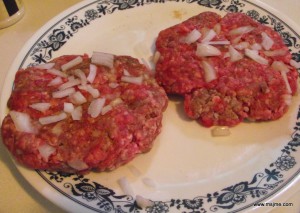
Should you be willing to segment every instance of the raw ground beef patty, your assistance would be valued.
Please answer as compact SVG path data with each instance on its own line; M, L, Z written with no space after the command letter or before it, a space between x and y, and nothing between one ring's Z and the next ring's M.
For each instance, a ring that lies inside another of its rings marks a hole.
M146 152L150 150L154 140L161 130L162 114L167 105L167 97L164 91L156 82L151 72L136 59L128 56L116 56L108 54L94 53L91 59L86 55L78 56L73 55L60 57L42 66L31 67L17 72L14 83L14 88L8 103L10 112L5 118L2 125L2 135L4 143L15 158L21 163L31 168L38 169L44 169L71 172L94 170L101 171L112 170L134 158L137 154Z
M234 126L246 119L256 121L274 120L279 118L287 111L292 95L296 94L298 74L296 68L290 65L292 56L279 34L270 28L259 23L244 14L238 13L230 13L222 17L212 12L204 12L176 25L161 31L156 41L156 79L168 94L178 94L184 96L184 108L187 115L191 118L197 120L206 127L217 125Z

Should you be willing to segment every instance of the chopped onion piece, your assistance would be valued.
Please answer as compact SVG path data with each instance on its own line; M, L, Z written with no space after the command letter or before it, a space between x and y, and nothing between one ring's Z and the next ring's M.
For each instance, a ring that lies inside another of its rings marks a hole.
M213 66L209 63L205 61L202 61L202 65L204 70L204 77L206 82L209 82L216 79L217 77L216 72Z
M17 131L31 133L35 133L37 132L35 128L32 123L32 121L30 117L27 113L20 112L12 110L12 111L9 112L9 114L11 118L12 119Z
M44 63L46 64L41 64L34 66L35 68L42 69L48 69L46 70L51 69L55 66L55 63Z
M74 109L74 105L71 103L64 103L64 111L68 113L72 113Z
M282 95L283 99L286 104L286 105L290 106L292 103L292 95L288 94L284 94L286 95Z
M96 118L101 112L106 100L104 99L106 98L96 98L98 99L94 99L90 104L88 108L88 113L92 118Z
M287 51L284 49L276 49L278 50L268 51L264 51L264 54L267 56L271 57L278 56L282 56L286 55Z
M203 43L211 41L217 34L213 29L210 29L206 34L204 38L203 38L201 42Z
M241 27L234 29L230 31L229 30L229 35L239 35L248 33L255 29L255 27L249 26L244 26L242 27Z
M87 100L83 94L79 91L76 91L76 92L70 95L70 99L73 104L80 105L86 102L87 102Z
M283 79L285 83L288 94L291 94L292 92L288 79L287 74L287 72L282 70L280 71L282 78L283 76Z
M110 103L111 106L115 106L124 102L123 101L121 98L117 98L112 101Z
M68 162L68 165L74 169L78 171L82 171L83 170L88 169L88 165L83 161L78 159L79 160L73 160Z
M281 61L274 61L271 66L274 70L279 71L283 71L287 73L288 71L289 73L289 67Z
M221 30L221 25L222 24L219 23L215 24L214 28L213 26L214 31L218 34L220 34Z
M95 64L106 66L110 68L111 70L114 66L114 56L115 55L101 52L93 52L91 59L91 62Z
M233 46L236 48L236 49L241 50L248 48L250 45L248 42L241 42Z
M59 70L55 69L48 69L47 72L54 75L62 77L65 77L66 79L67 75L67 74Z
M265 50L270 50L274 43L274 42L271 37L270 37L264 32L261 33L262 37L262 42L261 44Z
M261 50L262 48L261 44L255 43L253 44L252 44L250 48L253 50Z
M242 54L238 51L232 46L230 44L229 48L230 60L233 62L235 62L242 59L243 58L243 54Z
M69 78L69 79L70 80L65 83L61 85L60 85L58 89L61 90L65 90L65 89L73 87L77 85L81 84L81 81L78 79Z
M234 44L235 44L239 43L242 37L243 36L238 36L236 37L232 39L231 38L231 43Z
M299 69L300 67L300 62L298 62L294 60L290 60L290 65L296 68L297 69Z
M217 48L213 46L206 44L202 43L197 45L196 55L200 57L213 56L217 56L221 55L221 51Z
M125 76L131 76L131 74L127 71L129 70L124 69L123 74Z
M57 122L65 119L66 117L67 119L67 114L65 112L61 112L60 114L49 116L39 118L39 122L43 125L45 125Z
M99 90L92 87L91 85L87 85L87 91L91 94L93 98L97 98L101 95L100 94Z
M158 61L161 55L159 51L155 51L154 55L152 60L155 65Z
M93 64L90 64L90 69L89 69L90 71L87 77L87 81L89 81L90 83L94 83L93 82L95 79L97 72L97 66Z
M110 105L107 105L103 107L101 111L101 115L104 115L113 109L114 108Z
M227 58L230 57L230 53L229 52L225 52L223 56L223 58Z
M138 84L139 85L143 83L143 76L136 77L130 76L122 76L121 79L121 81L128 83Z
M228 126L216 126L218 127L214 127L211 131L212 136L216 137L221 136L229 136L231 134L230 130Z
M110 84L109 82L109 87L115 89L113 88L117 88L119 85L119 84L115 82L111 82Z
M150 64L146 59L142 58L141 57L142 64L144 64L146 68L150 71L152 70L152 68Z
M136 198L136 202L139 207L143 209L148 208L146 207L150 207L154 205L154 202L139 195L137 195Z
M32 104L28 106L36 110L43 112L47 111L50 107L52 105L49 103L34 103L36 104Z
M196 29L193 30L186 35L182 40L184 43L190 44L195 42L201 37L201 33Z
M118 181L119 184L123 192L127 195L134 197L134 192L129 182L126 177L121 177Z
M58 76L58 77L55 78L50 81L47 85L48 86L56 86L63 83L63 82L62 78Z
M81 63L83 60L81 56L79 56L70 61L66 63L61 66L62 71L65 71Z
M262 57L258 54L258 51L247 49L245 49L245 55L257 62L264 65L268 65L268 60Z
M53 147L47 144L43 144L39 146L38 149L39 152L43 159L48 162L49 157L54 153L56 152L56 149Z
M144 178L142 178L142 182L147 186L154 188L158 187L157 186L157 184L153 179L146 177Z
M230 41L226 40L221 40L219 41L211 41L203 42L204 44L213 45L229 45L230 43Z
M61 90L57 91L52 93L52 97L55 98L61 98L66 97L74 93L75 93L75 88L67 88L69 89Z
M72 119L75 120L81 120L82 114L82 106L77 106L71 113Z
M81 82L82 85L86 85L87 83L87 78L85 74L82 70L78 69L77 68L74 72L75 75L80 78Z

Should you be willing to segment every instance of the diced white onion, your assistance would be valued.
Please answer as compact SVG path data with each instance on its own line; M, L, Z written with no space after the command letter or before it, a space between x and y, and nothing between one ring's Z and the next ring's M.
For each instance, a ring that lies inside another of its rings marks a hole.
M48 69L46 70L51 69L54 67L55 63L44 63L46 64L41 64L34 66L35 68L42 69Z
M61 90L57 91L52 93L52 97L55 98L61 98L66 97L74 93L75 93L75 88L67 88L69 89Z
M286 94L282 96L284 101L286 104L286 105L290 106L292 103L292 95L288 94Z
M113 88L117 88L119 85L119 84L115 82L111 82L110 84L109 82L109 87L115 89Z
M233 62L235 62L242 59L243 58L243 54L242 54L238 51L232 46L230 44L229 48L230 60Z
M217 34L213 29L210 29L206 34L204 38L203 38L201 42L203 43L211 41Z
M148 69L146 70L152 71L153 70L151 65L148 60L144 59L146 58L141 58L142 64L146 66L145 67Z
M120 104L124 102L123 101L121 98L117 98L112 101L110 103L111 106L115 106Z
M80 105L86 102L87 102L87 100L83 94L79 91L76 91L76 92L72 94L69 96L72 103L78 105Z
M268 60L262 57L258 54L258 51L247 49L245 49L245 55L252 59L253 60L261 64L266 65L269 63Z
M137 195L136 198L136 202L139 207L143 209L148 208L146 207L150 207L154 205L154 202L139 195Z
M223 136L229 136L231 133L229 127L225 126L216 126L218 127L214 127L211 131L212 136L216 137Z
M143 83L143 76L136 77L130 76L122 76L121 79L121 81L129 83L137 84L139 85Z
M94 99L90 104L88 108L88 113L92 118L96 118L101 112L103 107L104 107L105 101L106 101L105 98L96 98L98 99Z
M95 64L106 66L110 68L111 70L114 66L114 56L115 55L106 53L100 52L93 52L91 59L91 61L94 65Z
M65 89L73 87L77 85L81 84L81 81L78 79L69 78L69 79L70 80L65 83L61 85L60 85L58 89L61 90L65 90Z
M124 69L123 71L123 75L126 76L131 76L131 74L127 71L129 70Z
M267 56L271 57L278 56L282 56L286 55L287 51L284 49L276 49L278 50L268 51L264 51L264 54Z
M216 72L213 66L209 63L205 61L202 61L202 65L204 70L204 77L206 82L209 82L216 79L217 77Z
M60 114L49 116L39 118L39 122L43 125L45 125L57 122L65 119L66 117L67 119L67 114L65 112L61 112Z
M230 32L229 30L229 35L239 35L248 33L255 29L255 27L249 26L245 26L241 27L238 28L234 29L233 28Z
M83 60L81 56L79 56L70 61L66 63L61 66L62 71L65 71L81 63L82 63Z
M39 146L38 149L39 152L43 159L48 162L49 157L54 153L56 152L56 149L53 147L47 144L43 144Z
M239 49L237 50L242 50L247 48L251 45L247 42L241 42L239 43L235 45L234 44L234 48Z
M287 72L282 70L280 71L282 78L283 76L283 79L285 83L288 94L291 94L292 92L289 82L287 76Z
M215 24L214 28L213 26L214 31L218 34L220 34L221 30L221 25L222 24L219 23Z
M88 82L93 83L94 80L96 76L97 72L97 66L93 64L90 64L90 66L89 73L87 77L87 81L90 81Z
M75 120L81 120L82 114L82 106L77 106L71 113L72 119Z
M155 51L154 55L152 60L155 65L158 61L161 55L159 51Z
M253 44L252 44L250 48L253 50L261 50L262 48L261 44L255 43Z
M43 112L47 111L50 107L52 105L49 103L35 103L28 106L36 110Z
M74 105L71 103L69 103L65 102L64 105L64 111L68 113L72 113L74 109Z
M287 73L288 71L289 73L289 67L281 61L274 61L271 66L274 70L279 71L283 71Z
M217 56L221 55L221 51L217 48L211 45L206 44L202 43L199 43L197 46L196 55L200 57L213 56Z
M262 42L261 44L265 50L270 50L274 43L274 42L271 37L270 37L264 32L261 33L262 37Z
M238 36L236 37L232 39L231 38L231 43L234 44L235 44L239 43L242 37L243 36Z
M223 58L227 58L230 57L230 53L229 52L225 52L223 56Z
M83 161L78 159L79 160L73 160L68 162L68 165L74 169L78 171L80 171L88 169L88 165Z
M78 69L77 68L74 72L75 75L80 78L81 82L82 85L86 85L87 83L87 78L85 74L82 70Z
M182 40L184 43L190 44L195 42L201 37L201 33L196 29L193 30L186 35Z
M221 40L219 41L211 41L203 42L204 44L213 45L229 45L230 43L230 41L226 40Z
M12 111L9 112L9 114L11 118L12 119L17 131L31 133L36 133L37 131L35 127L33 126L32 121L30 117L27 113L20 112L12 110Z
M142 177L142 181L146 186L150 187L155 188L157 187L157 183L152 179L147 177L143 178Z
M131 186L131 185L127 179L126 177L121 177L118 181L119 184L123 192L127 195L134 197L135 194L132 187Z
M58 76L58 77L55 78L50 81L47 85L48 86L56 86L63 83L63 82L62 78Z
M87 85L87 91L91 94L93 98L97 98L101 95L100 94L99 90L92 87L91 85Z
M290 60L290 65L296 68L296 69L300 69L300 62L298 62L294 60Z
M55 69L48 69L47 72L48 73L58 76L67 78L65 77L67 77L67 74L59 70Z
M101 115L104 115L113 109L114 108L110 105L107 105L103 107L101 111Z

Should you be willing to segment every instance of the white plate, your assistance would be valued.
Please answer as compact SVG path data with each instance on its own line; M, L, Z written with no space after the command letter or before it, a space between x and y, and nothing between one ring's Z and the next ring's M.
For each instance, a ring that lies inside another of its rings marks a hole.
M62 174L57 172L33 171L16 164L23 176L42 194L50 200L66 210L72 212L153 212L157 213L174 212L236 212L244 210L266 210L262 208L255 209L254 203L284 201L283 198L293 191L293 186L299 181L300 163L300 146L299 95L294 98L293 103L286 115L277 121L257 123L243 123L231 129L231 137L211 137L210 130L185 117L180 100L172 98L164 115L162 132L156 140L153 148L150 152L139 156L128 164L112 172L92 173L83 176ZM48 23L31 38L20 52L13 64L6 79L1 100L0 116L2 121L7 111L6 104L15 74L19 68L47 61L55 57L66 54L91 54L94 50L128 55L149 60L153 52L155 39L159 31L206 10L214 11L223 15L231 10L246 13L260 22L271 26L281 34L292 52L295 60L300 61L299 28L279 13L256 1L220 0L153 1L141 0L122 0L94 1L84 1L60 14ZM153 206L142 210L138 209L134 197L124 195L117 182L120 178L126 176L135 193L155 201ZM155 186L149 186L144 182L149 178L154 181ZM137 168L140 174L135 173L131 168Z

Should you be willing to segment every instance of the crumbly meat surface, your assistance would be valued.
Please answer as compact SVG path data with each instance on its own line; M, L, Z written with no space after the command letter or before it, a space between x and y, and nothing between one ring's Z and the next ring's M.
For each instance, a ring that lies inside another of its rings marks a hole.
M10 114L6 116L2 124L2 135L4 143L18 162L30 168L52 170L68 172L79 172L92 170L103 171L112 170L133 159L136 155L150 150L156 137L160 133L162 125L162 114L167 105L167 97L164 91L156 82L152 73L136 59L128 56L114 56L113 68L96 64L96 75L92 83L79 84L72 87L86 98L86 102L82 103L74 102L70 95L62 98L54 98L53 93L59 90L60 86L73 78L77 79L76 70L80 70L87 76L89 76L91 60L87 55L78 56L69 55L56 58L51 62L56 64L51 69L61 70L61 66L78 57L83 58L81 63L63 72L66 77L61 77L62 82L53 86L49 86L50 81L58 77L36 66L17 71L14 83L14 88L8 103L9 110L25 113L30 116L31 124L36 131L32 133L18 131ZM60 121L44 125L39 122L39 118L55 115L64 112L64 103L72 103L75 109L81 107L81 119L73 120L72 114L65 112L68 116ZM93 118L89 112L89 107L95 98L100 98L105 101L102 112ZM42 112L29 106L36 103L50 103L50 107ZM95 97L85 89L87 85L99 92L99 97ZM124 76L141 79L143 80L135 83L122 80Z
M279 119L287 111L291 97L296 94L298 73L294 67L290 66L291 55L279 34L270 28L259 23L242 13L230 13L222 17L212 12L204 12L181 23L166 29L160 32L156 41L156 48L160 56L156 64L156 79L168 94L178 94L184 96L184 108L187 115L207 127L218 125L234 126L246 119L253 121L262 121ZM220 51L220 55L202 56L197 55L197 45L206 43L202 40L210 29L217 34L208 42ZM183 40L194 30L200 31L201 37L192 43L188 43ZM246 49L256 51L257 55L265 60L265 64L258 62L246 55ZM211 80L206 80L207 71L203 65L203 61L210 65L216 76ZM242 57L238 61L231 60L229 47L233 47ZM264 40L262 34L268 35L274 43L267 50L263 45ZM273 67L274 62L283 64L289 70L281 71ZM253 29L243 33L232 33L236 29L245 27ZM212 44L216 42L224 42L228 43L220 44Z

